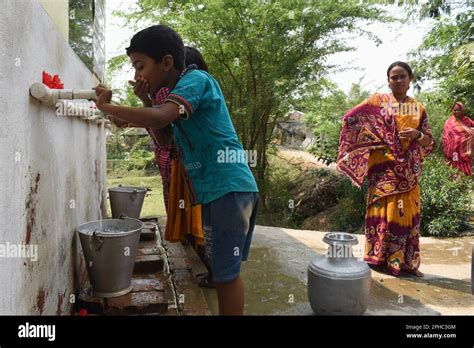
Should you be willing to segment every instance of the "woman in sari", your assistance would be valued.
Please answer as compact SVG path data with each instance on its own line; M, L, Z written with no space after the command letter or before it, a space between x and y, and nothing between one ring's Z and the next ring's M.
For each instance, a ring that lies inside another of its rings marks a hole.
M376 93L360 104L352 109L344 117L340 138L337 169L349 177L355 186L361 187L366 176L368 180L368 188L365 227L366 242L364 260L373 268L381 270L387 269L397 277L403 270L421 277L424 275L418 270L420 262L419 232L421 207L419 183L423 160L435 147L424 106L406 94L413 75L410 66L403 62L394 62L387 70L388 83L392 93L388 94Z
M472 155L474 152L474 122L468 116L464 115L464 105L460 102L456 102L453 107L451 116L449 117L444 126L442 139L444 155L447 162L452 166L458 169L466 175L471 176L471 163Z

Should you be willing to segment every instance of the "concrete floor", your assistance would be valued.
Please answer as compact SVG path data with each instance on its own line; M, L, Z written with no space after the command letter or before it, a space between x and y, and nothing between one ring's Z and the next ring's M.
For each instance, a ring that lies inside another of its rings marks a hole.
M460 238L440 239L421 237L422 263L420 269L425 275L424 279L411 276L396 277L372 271L371 300L366 315L474 315L474 297L471 293L471 261L474 236ZM323 254L327 247L322 241L325 232L256 226L249 260L242 265L242 278L245 284L246 296L246 315L313 315L307 297L307 266L317 253ZM213 314L218 314L215 289L203 289L206 299ZM359 245L354 247L355 256L363 256L364 235L358 235ZM193 265L193 273L202 271L202 267Z

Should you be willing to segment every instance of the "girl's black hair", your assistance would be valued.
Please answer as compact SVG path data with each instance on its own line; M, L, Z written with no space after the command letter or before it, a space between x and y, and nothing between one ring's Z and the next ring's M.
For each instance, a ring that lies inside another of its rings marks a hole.
M137 52L138 53L142 53L152 58L157 62L161 62L163 57L168 54L172 55L174 62L174 68L181 70L184 68L185 60L185 50L183 42L179 34L169 27L162 25L154 25L138 32L133 36L130 42L130 46L126 48L127 55Z
M186 66L188 66L192 64L196 64L199 70L203 70L207 72L208 72L208 68L200 51L193 47L187 46L185 46L185 62Z
M389 66L387 70L387 78L389 78L389 74L390 72L394 67L399 66L403 68L408 72L410 79L412 79L413 75L412 69L411 68L407 63L400 61L396 61Z

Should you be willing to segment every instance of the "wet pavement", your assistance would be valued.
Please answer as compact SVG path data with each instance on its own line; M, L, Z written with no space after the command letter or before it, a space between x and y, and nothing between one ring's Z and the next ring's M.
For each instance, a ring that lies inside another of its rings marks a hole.
M397 278L390 275L372 271L372 282L370 302L366 315L474 315L474 297L471 293L471 261L474 236L440 239L421 237L421 270L425 275L424 279L408 275ZM313 314L307 298L307 266L317 253L322 254L326 251L326 244L322 242L325 232L256 226L249 260L242 265L242 278L244 282L246 299L245 311L246 315L309 315ZM212 314L218 314L215 289L202 289ZM365 236L358 235L359 245L354 247L354 255L361 256ZM193 273L199 273L202 269L194 258L193 265Z

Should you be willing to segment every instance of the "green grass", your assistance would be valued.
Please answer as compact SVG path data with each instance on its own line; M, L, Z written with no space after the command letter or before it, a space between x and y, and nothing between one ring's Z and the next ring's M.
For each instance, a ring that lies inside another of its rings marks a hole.
M140 218L146 218L166 215L166 212L164 204L161 180L160 175L146 176L139 176L139 173L130 173L135 176L126 176L121 177L109 172L109 177L107 181L107 187L110 188L116 187L121 184L123 186L146 187L152 190L148 192L145 198ZM108 216L111 216L110 203L108 200Z

